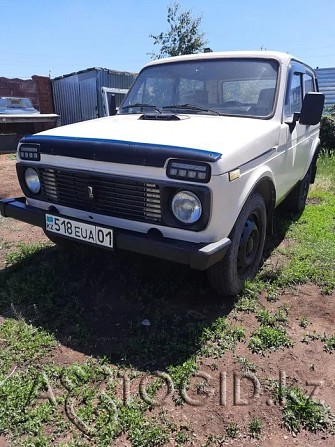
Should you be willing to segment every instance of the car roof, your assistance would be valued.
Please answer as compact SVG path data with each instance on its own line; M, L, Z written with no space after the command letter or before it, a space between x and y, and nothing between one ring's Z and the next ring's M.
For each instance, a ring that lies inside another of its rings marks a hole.
M285 65L289 65L290 61L293 59L299 62L304 63L290 54L282 52L272 51L230 51L228 52L217 52L201 53L179 56L159 59L151 62L146 65L146 67L154 65L175 62L197 60L215 59L222 58L253 58L276 59L281 63Z

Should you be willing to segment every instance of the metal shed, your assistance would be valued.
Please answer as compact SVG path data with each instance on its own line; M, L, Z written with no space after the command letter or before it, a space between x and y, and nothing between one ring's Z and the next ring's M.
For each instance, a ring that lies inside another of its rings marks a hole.
M55 78L51 81L53 93L55 111L61 118L62 125L88 120L107 115L106 108L106 92L112 93L115 98L116 107L120 105L126 93L137 76L136 73L122 72L101 68L90 68L81 71L65 75Z
M315 70L317 75L319 87L320 91L325 94L325 107L330 105L335 104L335 67L331 68L319 68Z

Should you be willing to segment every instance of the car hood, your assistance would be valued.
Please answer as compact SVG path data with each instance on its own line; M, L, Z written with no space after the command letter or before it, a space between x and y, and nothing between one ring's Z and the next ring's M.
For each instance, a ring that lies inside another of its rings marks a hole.
M205 155L216 154L210 161L219 161L224 171L234 168L254 158L278 144L280 127L279 123L273 120L269 120L241 117L236 117L205 115L177 115L181 119L176 120L150 119L146 120L140 119L143 115L120 115L77 123L52 129L35 135L29 138L33 141L48 139L57 140L84 140L98 143L100 141L115 143L123 143L119 150L127 151L129 147L135 148L156 147L156 151L164 151L168 155L168 148L173 146L174 150L171 156L175 157L179 150L194 150ZM79 151L77 156L81 157Z

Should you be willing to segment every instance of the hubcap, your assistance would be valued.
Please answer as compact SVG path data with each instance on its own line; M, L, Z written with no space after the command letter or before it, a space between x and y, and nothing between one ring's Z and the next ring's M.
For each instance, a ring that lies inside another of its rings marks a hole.
M239 274L244 274L247 270L253 263L257 254L258 250L259 242L259 230L257 225L255 216L251 214L245 223L242 233L238 250L237 268Z

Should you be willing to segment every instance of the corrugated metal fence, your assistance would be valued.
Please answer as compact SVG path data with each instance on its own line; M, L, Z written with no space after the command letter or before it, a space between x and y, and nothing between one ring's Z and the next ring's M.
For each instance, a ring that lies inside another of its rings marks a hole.
M320 91L325 94L325 107L330 105L335 104L335 67L333 68L321 68L315 70L317 74L318 82Z
M63 125L96 118L104 115L102 95L101 91L102 87L129 89L136 77L136 73L120 72L99 68L93 68L55 78L52 81L52 86L55 110L55 113L61 116L61 124ZM123 99L124 95L115 93L116 105L118 107Z

